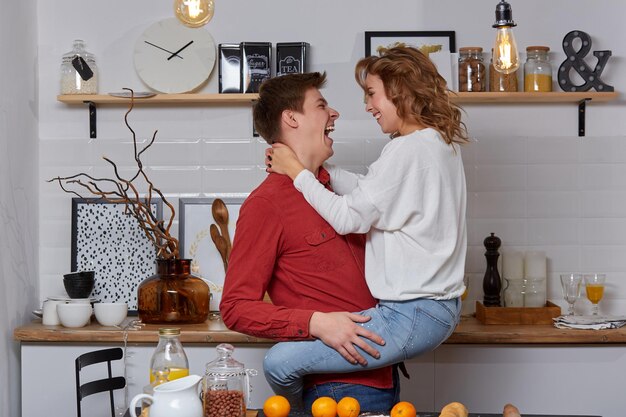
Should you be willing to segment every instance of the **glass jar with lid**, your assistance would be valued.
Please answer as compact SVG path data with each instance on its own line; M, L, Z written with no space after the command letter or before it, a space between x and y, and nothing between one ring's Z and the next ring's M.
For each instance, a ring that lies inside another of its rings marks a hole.
M518 70L508 74L505 74L495 70L493 63L493 48L491 51L491 57L489 67L489 92L518 92Z
M527 59L524 65L524 91L529 92L548 92L552 91L552 67L548 57L549 47L545 46L530 46L526 48L527 54Z
M463 47L459 49L458 73L459 81L459 92L475 92L486 91L486 67L482 55L483 48L479 47Z
M159 328L159 342L154 352L150 362L150 383L154 385L155 380L160 377L163 382L178 379L189 375L189 364L188 359L179 338L180 332L180 328Z
M204 417L245 417L249 391L249 380L248 373L243 364L237 361L232 357L234 349L232 345L224 343L217 346L217 350L218 358L213 361L206 364L206 370L203 383L203 387ZM251 376L257 372L252 371Z
M85 50L85 44L83 40L75 40L71 51L62 56L61 70L60 89L60 94L97 94L98 90L98 72L94 55Z

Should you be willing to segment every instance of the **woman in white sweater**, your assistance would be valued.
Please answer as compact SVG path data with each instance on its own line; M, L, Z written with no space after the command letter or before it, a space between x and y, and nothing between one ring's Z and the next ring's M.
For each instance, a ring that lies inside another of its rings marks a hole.
M412 47L394 47L377 56L364 58L356 66L355 75L366 96L366 111L372 114L383 131L392 137L366 175L359 175L328 165L334 194L319 183L311 172L305 169L288 147L277 143L265 153L269 171L289 175L294 181L294 185L322 217L340 234L367 233L365 264L365 276L372 295L380 300L376 308L357 313L371 318L368 322L359 324L383 337L384 345L375 347L381 354L367 361L356 361L365 352L348 340L341 346L327 346L320 341L279 343L269 351L264 363L266 378L276 393L286 396L293 405L298 403L303 387L302 379L305 374L347 372L393 364L434 349L451 334L459 319L466 251L466 186L460 146L468 141L460 109L450 101L446 84L428 57Z

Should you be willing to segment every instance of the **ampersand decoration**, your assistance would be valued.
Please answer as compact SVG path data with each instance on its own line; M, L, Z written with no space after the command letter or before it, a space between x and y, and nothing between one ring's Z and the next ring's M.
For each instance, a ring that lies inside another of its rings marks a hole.
M565 61L559 66L558 77L559 85L563 91L574 92L587 91L593 88L597 91L602 92L614 92L614 87L603 82L600 77L609 58L612 54L611 50L598 51L594 51L593 54L598 60L593 72L583 58L590 52L592 44L590 35L582 31L576 30L568 33L563 40L563 49L567 57ZM570 76L571 69L574 69L582 78L584 82L582 85L576 85L571 81ZM578 51L574 50L573 43L576 39L580 39L581 43L581 47Z

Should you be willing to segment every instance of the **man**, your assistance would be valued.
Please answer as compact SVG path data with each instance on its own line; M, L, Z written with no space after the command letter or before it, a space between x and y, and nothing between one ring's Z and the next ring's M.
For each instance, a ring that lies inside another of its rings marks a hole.
M231 329L255 336L284 341L320 339L352 362L364 363L365 359L354 349L355 344L374 357L378 352L362 340L361 336L380 344L383 339L357 324L369 319L348 312L370 308L376 303L365 283L363 268L364 262L364 235L338 235L326 221L321 218L294 187L291 178L271 173L260 186L252 192L240 209L235 240L229 263L220 309L225 324ZM268 80L261 87L259 99L254 109L255 128L268 143L280 142L289 146L308 169L315 173L322 184L329 187L330 176L321 164L333 155L332 140L327 134L334 130L334 122L340 115L329 106L319 90L325 84L325 74L309 73L286 75ZM345 396L355 397L360 402L362 411L388 411L398 400L398 383L391 366L381 369L343 374L310 375L307 379L304 400L306 410L317 397L330 396L338 400ZM262 302L266 290L273 303Z

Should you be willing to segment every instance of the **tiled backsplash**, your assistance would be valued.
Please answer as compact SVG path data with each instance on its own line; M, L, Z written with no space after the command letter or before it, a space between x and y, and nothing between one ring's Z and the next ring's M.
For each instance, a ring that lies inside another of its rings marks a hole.
M624 183L626 176L626 137L609 138L482 136L462 150L468 185L468 237L469 247L466 271L472 275L471 298L480 298L482 277L485 269L483 239L493 231L503 240L503 248L546 251L549 261L549 299L561 300L560 290L555 278L560 272L575 271L606 272L609 278L607 299L604 303L608 308L613 298L626 299L626 194ZM267 145L262 139L238 139L205 139L156 142L145 157L150 177L176 205L179 196L203 196L222 193L247 193L264 179L263 151ZM40 179L87 170L99 176L110 175L110 167L100 160L100 155L106 155L126 169L132 169L132 144L127 140L48 139L41 141ZM63 291L59 275L69 269L70 223L70 195L64 194L54 185L41 183L41 252L42 296ZM363 139L337 138L334 146L335 154L331 162L365 173L367 165L375 159L387 140L380 135Z

